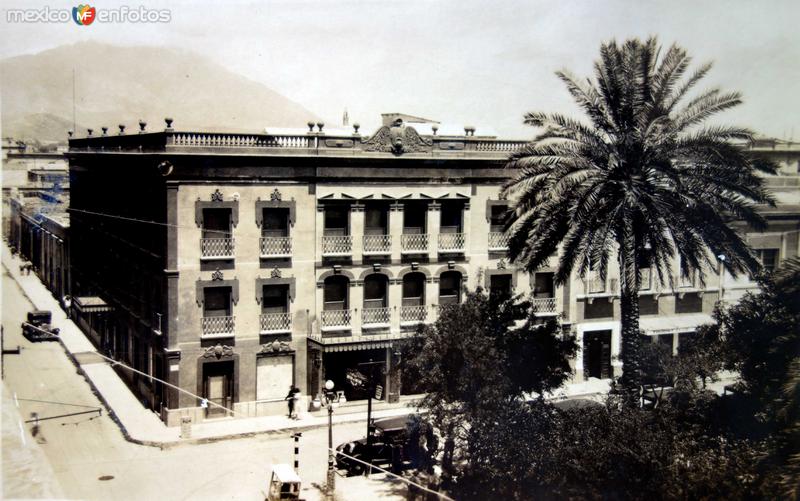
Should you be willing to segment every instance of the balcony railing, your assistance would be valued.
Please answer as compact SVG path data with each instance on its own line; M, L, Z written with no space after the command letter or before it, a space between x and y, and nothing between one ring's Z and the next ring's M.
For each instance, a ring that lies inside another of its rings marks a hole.
M401 234L401 247L403 253L424 253L428 251L429 235L424 233L420 234Z
M352 235L326 235L322 237L322 247L323 245L322 253L326 256L344 256L352 254Z
M490 232L489 235L488 250L493 251L503 251L508 250L508 246L509 238L504 232Z
M200 242L201 246L201 257L207 259L223 259L232 258L234 255L234 238L202 238Z
M385 254L391 252L391 235L382 235L365 235L363 238L363 250L364 254Z
M440 233L438 236L438 250L441 252L462 252L465 247L465 235L462 233Z
M547 298L534 298L532 301L532 305L535 313L544 314L556 314L556 298L552 297Z
M260 253L261 257L290 257L292 253L291 237L277 237L267 236L265 237L261 237L260 242Z
M204 337L213 337L234 336L235 316L211 316L202 318L202 328Z
M400 313L400 321L407 324L414 323L421 323L426 321L428 314L428 307L424 305L414 305L412 306L402 306Z
M584 281L584 294L617 294L617 279L608 279L604 281L598 278L591 278Z
M341 310L326 310L322 311L322 329L349 329L351 325L351 310L347 309L343 309Z
M366 308L362 309L362 325L365 327L379 325L388 325L390 322L390 308L386 307L382 307L378 308Z
M291 332L291 316L290 312L280 312L276 313L265 313L260 315L260 332L263 334L268 333L287 332Z

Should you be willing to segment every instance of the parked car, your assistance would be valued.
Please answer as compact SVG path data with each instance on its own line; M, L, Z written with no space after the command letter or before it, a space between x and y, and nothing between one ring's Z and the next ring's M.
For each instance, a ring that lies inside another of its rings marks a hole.
M33 342L54 340L58 340L59 329L52 326L52 313L48 310L35 310L27 313L27 321L22 323L22 333L27 339Z
M419 443L420 429L424 428L429 431L423 434L426 440L433 440L429 425L423 421L411 419L407 416L396 417L374 420L369 432L371 437L368 449L366 437L358 440L342 444L337 447L337 451L342 454L337 454L337 463L338 467L345 470L349 476L362 474L366 470L366 465L352 458L386 468L387 464L395 471L418 465L421 448Z

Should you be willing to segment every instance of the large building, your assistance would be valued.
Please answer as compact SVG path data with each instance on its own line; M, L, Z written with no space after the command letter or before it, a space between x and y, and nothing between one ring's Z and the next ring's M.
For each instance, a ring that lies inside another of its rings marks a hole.
M499 197L507 155L523 142L498 139L469 127L458 133L437 122L399 114L385 114L383 127L370 136L361 136L358 125L347 131L325 130L323 124L310 123L304 132L255 134L177 131L168 118L166 129L149 133L142 122L140 132L72 138L69 143L73 304L103 317L89 328L97 345L139 370L243 414L252 416L283 413L285 393L295 384L305 395L318 395L325 379L331 379L348 400L365 399L364 379L379 378L384 398L391 401L416 390L397 369L396 341L436 318L439 307L461 301L464 290L479 287L531 295L539 316L559 316L564 327L577 335L581 350L575 362L576 379L619 376L619 320L618 281L612 270L606 281L573 279L566 287L553 286L554 261L531 276L507 262L502 220L509 202ZM704 284L694 277L659 286L653 279L641 294L642 326L655 339L677 346L680 336L706 321L728 280ZM126 372L133 389L172 426L185 414L200 420L225 414L189 395ZM783 240L775 262L797 252L797 209L788 220L776 213L775 228ZM790 147L789 159L796 163L797 152Z

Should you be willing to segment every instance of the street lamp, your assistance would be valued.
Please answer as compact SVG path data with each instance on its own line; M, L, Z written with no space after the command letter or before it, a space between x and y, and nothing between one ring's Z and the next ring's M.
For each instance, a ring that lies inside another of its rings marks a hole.
M326 493L329 498L333 498L335 490L335 481L334 458L332 431L332 417L334 408L334 404L338 402L338 398L334 389L334 382L328 379L324 386L323 396L324 402L328 410L328 464Z
M724 281L724 263L727 257L723 254L720 254L716 257L720 260L719 269L719 285L718 289L719 299L720 303L722 303L724 299L723 283Z

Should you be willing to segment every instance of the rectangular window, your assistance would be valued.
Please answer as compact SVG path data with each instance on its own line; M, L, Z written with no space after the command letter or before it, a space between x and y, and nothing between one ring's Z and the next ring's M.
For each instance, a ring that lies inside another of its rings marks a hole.
M284 237L289 235L288 231L289 227L288 221L289 219L289 210L284 208L263 208L262 231L262 236L269 237Z
M554 274L555 273L544 272L540 273L535 273L534 280L534 298L550 298L555 297Z
M500 274L490 276L490 294L500 297L510 297L512 293L512 278L510 274L506 274L498 275Z
M426 231L426 224L427 208L426 204L419 202L408 202L404 204L403 216L404 226L403 234L424 234Z
M264 285L262 292L262 313L284 313L288 311L288 295L289 285Z
M756 251L758 259L759 259L765 271L770 273L774 271L778 264L779 249L757 249Z
M204 297L204 317L219 316L231 316L231 291L230 287L207 287L203 289Z
M388 219L386 207L372 204L367 204L365 211L365 234L371 235L378 234L388 234Z
M508 207L501 205L491 205L490 226L490 231L495 232L502 232L508 217Z
M441 233L461 233L463 222L463 203L443 202L441 208Z
M347 235L349 232L349 207L342 205L326 205L325 208L324 224L325 224L324 230L327 235Z
M202 238L231 238L231 209L203 209L203 219Z

